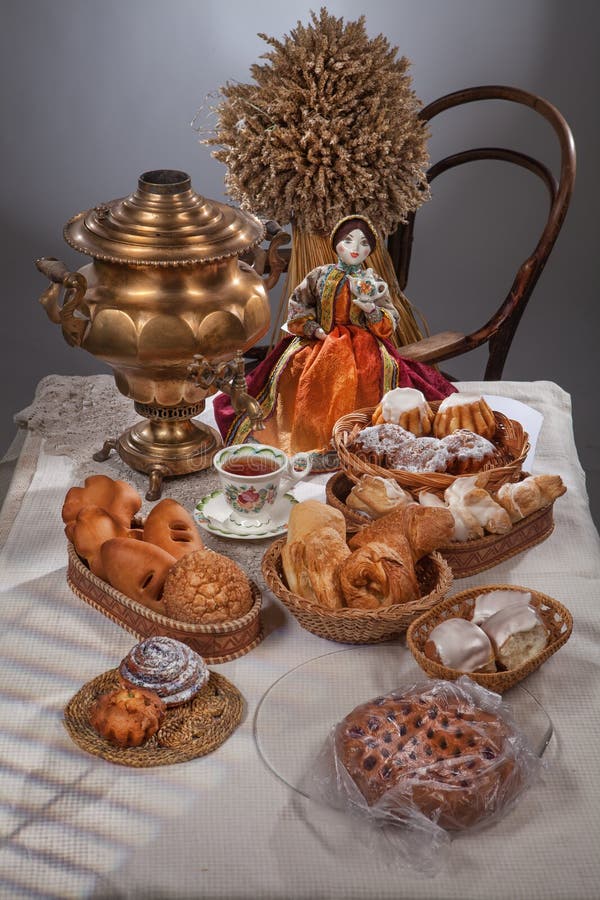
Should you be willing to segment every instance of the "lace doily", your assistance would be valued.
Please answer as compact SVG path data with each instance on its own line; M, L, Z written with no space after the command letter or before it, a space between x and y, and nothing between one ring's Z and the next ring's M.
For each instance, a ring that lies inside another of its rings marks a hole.
M73 463L73 485L80 485L91 474L105 474L114 479L122 479L135 486L143 498L148 488L148 476L133 470L114 451L106 462L95 462L92 455L100 449L106 439L116 437L138 420L132 400L120 395L111 375L77 376L50 375L41 380L37 388L33 403L15 416L15 423L44 438L44 453L69 457ZM264 587L261 571L261 557L270 540L246 542L222 539L202 530L202 538L206 546L235 560L253 581ZM196 502L219 487L219 478L212 468L202 472L168 479L163 482L162 496L175 499L191 512ZM143 499L142 515L147 515L153 504Z

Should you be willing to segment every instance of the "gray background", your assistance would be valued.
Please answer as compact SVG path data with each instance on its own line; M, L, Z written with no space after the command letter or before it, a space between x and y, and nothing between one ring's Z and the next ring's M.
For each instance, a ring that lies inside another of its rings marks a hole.
M227 80L249 80L249 67L266 48L256 32L280 36L308 17L310 4L175 0L3 0L0 42L2 100L2 255L0 455L13 437L12 415L30 402L38 380L48 373L83 374L108 371L86 352L69 348L36 301L46 284L33 265L36 256L58 256L74 269L87 262L62 243L62 226L75 212L131 192L143 170L166 167L189 171L197 191L222 200L224 170L198 142L189 122L208 96ZM369 34L383 32L411 61L415 92L426 103L445 93L468 86L496 83L515 85L547 98L561 110L574 131L578 152L578 181L566 223L516 336L505 370L505 379L555 381L572 394L576 437L596 517L600 521L600 476L595 348L598 334L596 247L598 204L598 10L594 0L412 0L363 3L349 1L327 3L329 11L353 20L366 11ZM434 199L420 211L408 295L425 313L432 330L471 330L485 321L504 296L521 261L531 252L543 225L547 206L544 190L533 175L488 161L444 176L436 182ZM437 120L430 146L433 159L468 147L502 144L539 156L556 167L558 154L550 127L530 111L495 102L448 113ZM481 378L485 359L478 351L447 366L456 377Z

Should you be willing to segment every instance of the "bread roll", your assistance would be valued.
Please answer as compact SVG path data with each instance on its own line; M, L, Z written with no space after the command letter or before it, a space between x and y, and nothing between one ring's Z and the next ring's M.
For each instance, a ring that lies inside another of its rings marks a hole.
M166 615L166 609L161 597L167 574L176 561L170 554L160 548L148 543L127 538L115 538L105 542L101 548L100 554L107 581L116 589L137 602L162 615Z
M457 830L469 827L497 813L516 796L523 784L522 770L515 754L513 732L499 716L481 709L459 695L455 700L452 691L429 690L421 684L410 690L377 698L355 708L334 730L334 746L337 759L356 785L369 807L381 804L382 810L398 810L401 818L410 816L415 807L443 828Z
M192 517L179 503L169 498L164 498L153 508L144 522L143 533L144 540L159 547L167 552L177 560L195 550L203 549L204 546Z
M491 672L496 671L493 648L489 638L482 629L471 621L456 617L444 620L432 629L425 644L424 653L426 657L452 669L463 672Z
M404 537L403 542L397 539L392 547L387 543L373 541L360 547L348 556L339 568L339 575L342 592L347 606L352 608L375 609L385 606L414 601L419 595L419 587L414 567L414 563L408 541Z
M291 591L319 605L329 609L336 609L344 605L344 597L341 589L338 571L341 563L351 554L344 539L340 537L339 532L332 528L323 528L308 535L302 540L286 543L282 549L282 561L288 585Z
M105 510L97 506L88 506L81 508L76 518L66 525L65 530L67 537L73 544L79 556L85 559L91 571L104 581L108 580L104 565L101 556L101 547L107 541L114 538L128 539L128 530Z
M128 687L150 690L157 694L168 708L190 701L209 680L210 672L201 656L184 643L165 636L157 636L148 638L134 646L121 663L119 667L119 676L123 684Z
M112 744L123 748L140 746L149 740L159 729L165 716L166 708L162 700L154 693L148 690L140 689L122 688L98 697L90 711L90 724L100 735Z
M318 531L323 528L331 527L338 532L341 538L345 541L346 535L346 523L343 514L337 509L316 500L306 500L292 506L288 523L287 538L288 543L302 540L311 533Z
M169 571L164 585L163 600L168 616L179 621L194 624L219 624L243 617L253 606L253 596L248 578L239 566L232 560L212 550L203 549L192 552L181 558Z
M86 506L98 506L109 513L126 528L130 528L133 517L139 512L142 505L142 499L135 489L124 481L114 480L104 475L94 475L86 478L83 487L73 487L67 492L62 509L62 520L66 524L74 520L82 508Z
M514 604L502 609L484 621L481 627L485 632L492 643L497 661L508 670L516 668L528 662L540 653L546 646L548 639L548 633L542 621L534 609L530 606L519 604Z

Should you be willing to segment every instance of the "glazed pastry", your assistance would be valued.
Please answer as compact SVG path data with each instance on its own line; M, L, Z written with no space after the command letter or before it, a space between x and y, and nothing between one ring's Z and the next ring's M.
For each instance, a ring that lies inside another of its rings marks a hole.
M447 454L447 462L446 471L450 474L461 475L480 471L485 463L493 457L497 451L495 446L486 438L468 430L459 429L441 440Z
M450 462L450 455L443 442L431 437L421 437L404 443L387 455L387 463L389 468L411 472L446 472Z
M513 604L502 609L485 620L481 626L491 641L494 648L497 661L507 669L513 669L528 662L540 653L546 646L548 639L548 633L543 623L534 609L530 606L522 604Z
M65 528L65 534L74 546L79 556L85 559L90 569L95 575L103 580L108 580L106 572L101 556L101 547L107 541L114 538L128 539L129 531L105 510L97 506L88 506L82 508L75 519L69 522Z
M444 546L451 541L454 528L454 520L449 510L428 508L414 502L405 506L397 507L390 513L367 525L349 539L350 549L355 550L373 541L382 542L394 547L399 540L401 548L404 537L407 538L415 562L439 547Z
M483 526L470 511L454 507L450 508L446 502L436 495L425 491L421 491L418 496L419 502L422 506L431 508L446 509L451 513L454 523L451 539L454 542L462 542L477 538L482 537L484 532Z
M240 567L232 560L212 550L204 549L187 554L172 567L166 578L163 594L163 600L168 616L179 621L194 624L219 624L237 619L249 612L253 604L253 596L249 580Z
M485 531L495 534L504 534L511 530L512 523L508 514L504 508L493 500L492 496L483 488L479 486L477 476L458 477L445 491L444 498L451 512L464 519L472 518Z
M167 575L176 560L170 554L158 547L144 542L127 538L115 538L104 542L99 553L108 583L131 599L162 615L167 615L161 596Z
M144 523L143 536L144 541L154 544L167 552L177 560L195 550L202 549L204 546L192 517L180 504L169 498L165 498L158 503L149 514Z
M195 696L210 677L210 673L202 658L192 649L181 642L165 636L154 636L135 645L119 666L119 676L126 687L142 688L156 693L167 708L187 702Z
M99 697L90 710L90 723L96 732L112 744L123 748L140 746L149 740L159 729L165 716L166 706L156 693L145 689L121 688Z
M389 391L383 396L382 400L373 413L372 420L373 424L391 423L397 425L417 436L426 435L431 433L434 415L422 392L413 388L396 388Z
M480 625L493 615L503 609L515 605L528 605L531 600L531 593L529 592L514 590L493 590L482 594L475 598L475 602L472 613L471 619L475 624Z
M339 576L343 595L347 606L353 608L374 609L395 604L411 602L418 598L419 590L411 550L405 538L403 550L400 541L396 541L392 547L387 543L373 541L361 547L348 556L339 569Z
M67 492L62 509L62 521L67 524L75 519L82 508L86 506L97 506L105 510L126 528L130 528L133 517L139 512L142 505L141 498L135 489L124 481L115 480L103 475L94 475L85 479L84 487L73 487Z
M491 672L496 671L493 648L489 638L481 628L469 620L458 618L448 618L440 623L431 631L425 644L424 651L425 656L449 668L463 672Z
M336 609L344 605L344 598L342 593L338 571L341 564L350 554L349 548L334 528L322 528L301 540L285 544L282 550L282 559L288 585L292 592L328 609Z
M436 437L444 437L460 429L465 429L473 432L491 441L494 437L497 426L493 411L482 397L476 397L458 393L454 393L445 398L440 404L433 423L433 432Z
M454 697L451 690L443 691L418 685L408 691L392 693L357 706L334 730L334 746L337 759L352 779L369 807L382 802L386 809L397 809L401 818L414 814L415 807L442 827L448 829L463 829L499 812L516 794L522 785L513 748L513 732L498 715L480 709L466 699Z
M388 513L397 506L414 502L411 494L400 487L395 481L378 476L365 474L352 488L345 501L347 506L353 510L365 513L372 518L378 518Z
M566 488L559 475L537 475L527 477L522 481L515 483L507 483L501 486L496 495L497 502L506 509L512 521L515 522L550 504L557 498L566 492Z

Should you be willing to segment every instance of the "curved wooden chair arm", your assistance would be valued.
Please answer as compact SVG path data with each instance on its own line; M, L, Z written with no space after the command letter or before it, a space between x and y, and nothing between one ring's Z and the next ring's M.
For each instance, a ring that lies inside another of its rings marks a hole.
M462 354L487 342L489 346L489 356L485 374L485 380L501 378L507 354L520 319L555 242L565 217L574 185L576 164L574 140L568 125L558 110L546 100L517 88L501 86L481 86L454 92L436 100L421 111L420 116L424 121L429 121L438 114L456 106L481 100L499 99L526 105L542 115L552 126L559 140L561 152L560 176L558 182L546 166L531 157L513 150L491 147L476 148L449 156L433 165L428 172L428 181L432 181L441 174L467 162L492 159L506 161L531 171L541 179L548 190L550 206L546 223L535 249L519 268L511 287L501 306L484 325L467 335L454 332L445 332L431 336L402 348L402 353L409 358L426 362L439 362ZM401 288L405 288L408 277L414 229L414 213L387 242Z

